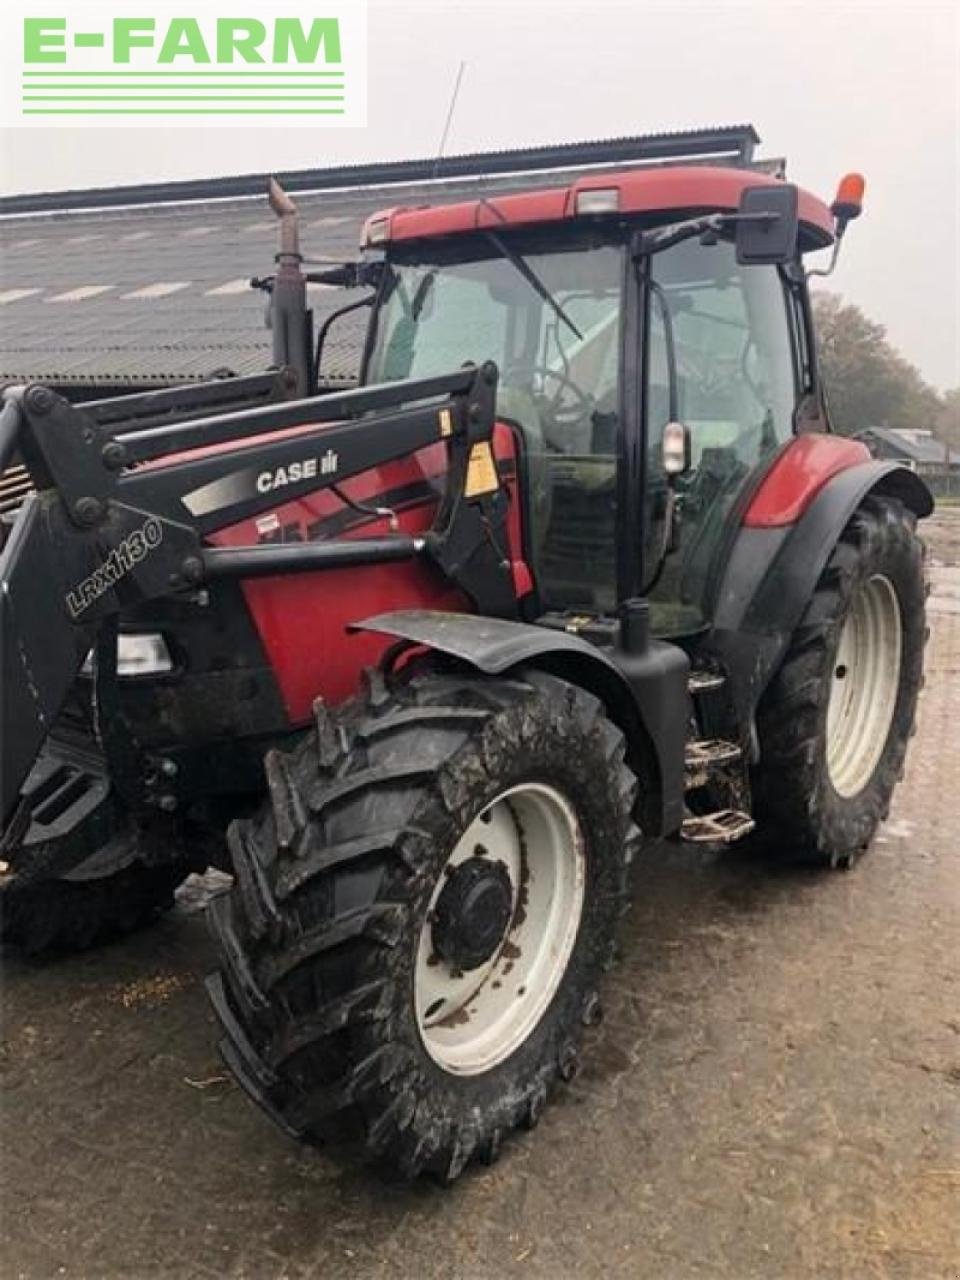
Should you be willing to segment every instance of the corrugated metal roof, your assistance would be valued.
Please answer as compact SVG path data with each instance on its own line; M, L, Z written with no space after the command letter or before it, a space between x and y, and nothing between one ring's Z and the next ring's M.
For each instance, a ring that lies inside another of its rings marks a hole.
M271 362L270 336L264 324L265 296L255 290L232 291L239 280L272 271L278 227L263 198L262 206L247 201L25 217L0 223L0 256L3 262L4 295L0 295L0 382L37 380L63 384L173 383L205 378L224 368L239 374L261 370ZM355 256L361 223L375 197L301 198L306 251L338 258ZM357 356L356 334L344 349L345 331L331 334L329 372L347 377L355 373ZM312 301L320 318L341 303L342 295L337 291L311 290ZM94 294L88 286L110 286Z
M451 180L550 169L660 161L682 155L688 160L708 157L715 163L748 163L760 138L750 123L684 130L426 158L281 172L274 174L289 192L418 183L427 180ZM111 206L149 201L207 199L259 194L265 180L263 174L243 174L160 183L73 191L16 195L0 198L0 214Z

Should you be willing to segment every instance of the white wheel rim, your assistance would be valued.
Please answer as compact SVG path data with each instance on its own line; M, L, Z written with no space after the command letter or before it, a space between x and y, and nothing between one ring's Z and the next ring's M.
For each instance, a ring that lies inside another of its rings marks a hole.
M886 746L899 692L902 641L901 616L896 592L888 578L876 574L858 588L842 628L834 662L826 725L826 759L830 781L839 795L848 798L858 794L868 784Z
M585 878L584 844L580 825L571 804L552 786L530 782L504 791L471 823L451 853L436 883L419 940L415 974L415 1010L421 1038L432 1059L450 1073L470 1076L486 1072L513 1054L533 1031L547 1009L565 973L575 943L583 906ZM432 925L433 912L448 877L457 866L476 856L479 845L484 857L504 863L513 890L510 922L489 960L468 972L458 973L435 952Z

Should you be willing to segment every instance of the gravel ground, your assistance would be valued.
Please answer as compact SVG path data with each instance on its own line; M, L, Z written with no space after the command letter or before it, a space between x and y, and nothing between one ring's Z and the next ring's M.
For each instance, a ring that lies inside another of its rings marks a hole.
M535 1134L510 1141L498 1166L470 1172L449 1192L427 1183L401 1187L343 1164L334 1153L296 1146L272 1128L222 1073L200 980L213 961L196 892L156 928L138 938L68 962L32 966L9 958L5 967L0 1262L9 1277L464 1277L830 1277L888 1280L960 1277L960 860L960 509L928 522L933 584L927 687L905 782L870 856L851 874L776 873L738 850L716 857L689 849L651 850L638 870L636 901L583 1074L560 1094Z

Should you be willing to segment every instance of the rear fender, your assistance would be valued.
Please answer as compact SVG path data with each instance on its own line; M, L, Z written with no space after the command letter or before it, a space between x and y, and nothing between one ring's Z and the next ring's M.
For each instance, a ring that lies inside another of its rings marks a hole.
M722 660L727 669L732 695L741 723L752 722L759 700L776 670L821 575L847 523L866 497L873 494L897 498L921 519L931 513L934 502L926 485L910 470L895 462L868 461L842 470L821 487L794 524L779 526L746 526L741 529L732 548L717 597L712 629L705 646Z
M595 693L628 741L628 760L641 781L640 819L646 836L658 836L678 829L683 817L684 748L689 705L687 685L689 662L685 653L675 646L653 640L643 655L630 655L630 679L607 652L595 647L579 636L534 625L457 613L415 610L386 613L361 621L349 629L382 633L455 657L487 675L502 675L520 666L533 666Z

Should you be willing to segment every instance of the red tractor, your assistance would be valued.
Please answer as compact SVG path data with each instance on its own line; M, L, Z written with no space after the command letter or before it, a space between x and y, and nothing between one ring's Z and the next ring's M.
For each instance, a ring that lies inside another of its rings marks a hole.
M757 830L771 856L847 868L869 844L902 771L921 681L925 591L916 523L933 505L920 479L831 431L818 374L803 255L835 244L859 208L858 181L846 180L834 206L751 168L679 164L591 174L564 186L444 206L390 209L366 222L363 261L304 274L294 205L274 187L283 240L270 292L277 370L271 374L73 406L40 384L7 390L0 420L0 468L22 464L34 491L5 516L0 567L3 911L5 938L32 952L87 944L151 916L190 869L229 864L235 887L209 908L221 966L207 985L223 1029L222 1054L244 1088L291 1134L344 1136L402 1172L452 1179L475 1157L490 1161L511 1129L534 1127L557 1079L571 1077L598 999L638 851L665 838L725 843ZM310 280L359 288L371 312L358 389L321 395L305 289Z

